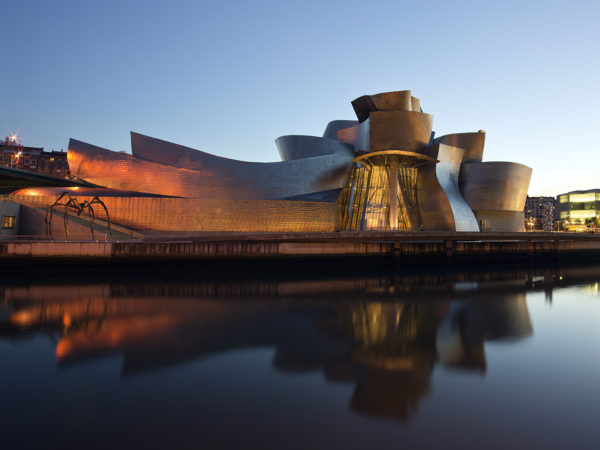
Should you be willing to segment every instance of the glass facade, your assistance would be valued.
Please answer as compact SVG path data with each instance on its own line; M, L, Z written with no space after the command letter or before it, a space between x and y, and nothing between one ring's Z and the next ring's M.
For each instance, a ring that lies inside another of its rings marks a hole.
M585 219L592 218L596 217L597 213L595 209L591 209L587 210L571 210L569 213L569 218L574 219Z
M371 157L360 158L353 169L347 185L342 191L337 203L336 222L336 229L361 231L372 230L398 230L402 231L419 230L421 225L417 199L417 166L427 161L423 159L382 152Z
M585 192L575 192L564 194L558 196L558 218L561 220L567 220L572 224L582 224L589 223L590 219L596 219L600 214L600 191L596 190Z
M569 194L569 201L572 203L576 203L595 202L596 200L596 193L594 192L591 192L587 193Z

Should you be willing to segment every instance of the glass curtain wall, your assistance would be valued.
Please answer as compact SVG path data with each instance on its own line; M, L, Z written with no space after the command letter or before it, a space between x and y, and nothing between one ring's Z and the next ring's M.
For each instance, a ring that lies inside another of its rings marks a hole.
M341 230L365 231L370 230L393 231L397 230L402 231L418 230L421 226L417 201L417 166L423 161L413 158L402 158L395 154L387 155L379 155L362 159L356 162L346 186L342 191L337 203L336 229Z

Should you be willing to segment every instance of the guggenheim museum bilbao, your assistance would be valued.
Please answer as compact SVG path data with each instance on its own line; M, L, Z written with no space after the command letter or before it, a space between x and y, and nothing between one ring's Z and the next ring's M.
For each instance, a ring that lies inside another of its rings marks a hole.
M131 154L113 151L73 139L68 144L68 158L71 174L90 186L33 188L22 189L11 194L17 202L50 205L65 192L81 201L98 196L105 203L113 223L136 230L179 231L267 231L290 232L359 231L524 231L523 211L532 171L529 167L513 162L483 162L485 131L434 136L432 115L422 112L419 99L412 96L410 90L361 96L351 102L358 120L335 120L327 124L323 136L287 135L275 140L282 161L265 163L232 160L180 145L131 132Z

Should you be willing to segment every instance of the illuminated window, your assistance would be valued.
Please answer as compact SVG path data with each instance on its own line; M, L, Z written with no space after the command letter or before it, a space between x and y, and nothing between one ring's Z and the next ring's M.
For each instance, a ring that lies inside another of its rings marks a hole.
M570 217L576 219L580 219L595 218L596 216L596 211L594 210L571 210L570 213Z
M16 221L16 217L14 216L2 216L1 228L4 229L14 229L15 227Z
M565 219L569 217L569 215L568 211L561 211L560 213L560 217L561 219Z
M595 202L596 197L596 193L583 193L581 194L571 194L570 197L570 201L574 203L593 202Z
M559 202L562 203L567 203L569 200L568 195L562 195L560 196L559 197Z
M49 162L53 162L54 160L54 159L52 156L49 160L51 161Z

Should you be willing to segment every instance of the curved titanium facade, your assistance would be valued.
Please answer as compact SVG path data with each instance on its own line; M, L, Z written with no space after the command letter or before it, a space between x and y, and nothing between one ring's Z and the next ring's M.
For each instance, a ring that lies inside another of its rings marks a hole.
M369 96L378 111L412 111L412 98L410 89L403 91L395 91L371 95Z
M450 203L446 194L440 185L437 177L436 168L437 164L427 163L418 168L417 185L417 198L423 230L428 231L439 231L443 230L454 231L456 228L454 217Z
M433 116L423 113L407 111L383 111L370 113L370 146L369 151L392 150L404 150L418 152L422 150L424 146L428 145L430 141L433 124Z
M275 142L282 160L287 161L308 158L315 156L334 154L338 151L346 152L350 154L354 151L351 145L343 143L337 140L318 137L314 136L298 135L288 135L277 138Z
M459 133L445 135L435 139L433 143L439 143L463 149L465 152L462 161L463 164L471 162L480 162L482 161L485 142L485 131L480 130L479 132Z
M332 139L338 139L338 131L342 129L349 128L358 125L359 122L356 120L336 120L329 122L323 134L323 138Z
M473 212L461 194L459 189L458 178L461 162L463 158L464 150L462 149L442 144L435 145L438 151L437 156L439 162L436 166L436 175L439 183L447 197L451 207L454 219L456 231L474 232L479 231L477 220Z
M464 183L461 188L464 197L471 209L480 210L523 211L532 172L531 168L521 164L510 162L484 162L467 164L463 168L465 174Z
M411 97L411 110L415 112L423 112L420 103L420 99L419 99L415 97Z
M474 212L478 221L481 225L481 231L504 232L525 232L525 216L523 211L491 211L479 210Z
M342 142L352 145L357 152L368 152L370 147L369 145L370 135L370 120L366 118L366 120L348 128L340 129L337 132L337 139Z
M381 111L410 111L421 112L420 103L419 99L411 96L411 90L395 91L362 96L352 101L352 105L360 122L366 120L372 112Z
M448 134L433 140L433 117L422 112L419 100L407 90L362 96L351 102L358 120L335 120L328 123L323 137L296 135L281 136L275 140L282 161L266 163L240 161L220 157L191 148L131 132L132 155L115 152L74 140L69 142L68 159L72 175L103 188L70 193L80 196L100 195L112 204L127 226L166 230L324 231L335 228L346 230L428 230L473 232L482 229L494 231L518 231L523 229L522 214L532 170L522 164L498 162L482 163L486 132ZM39 193L21 192L23 197L59 195L57 190ZM139 208L152 210L148 217ZM148 224L150 220L160 223L154 226ZM141 198L150 195L163 198Z
M134 156L115 152L74 140L70 141L68 155L69 164L73 175L99 185L112 188L180 197L246 199L274 199L298 196L343 188L349 173L353 154L351 148L340 143L335 153L290 161L270 163L257 163L238 161L218 157L189 148L136 134L132 134Z
M433 123L433 115L408 111L379 111L370 113L369 118L357 125L349 128L338 130L338 140L354 145L356 150L369 152L387 150L404 150L416 152L421 152L430 142Z
M527 195L532 169L522 164L507 162L468 163L462 167L461 176L462 183L461 190L465 199L475 214L481 226L481 231L524 231L524 215L523 211Z
M278 232L334 232L335 214L335 203L327 202L314 202L283 200L251 200L182 198L138 196L117 197L101 195L101 199L109 211L111 222L134 230L143 231L195 232L204 231ZM13 195L14 200L22 204L48 208L59 196L54 192L45 192L44 188L39 188L35 196L28 193ZM95 217L105 221L106 217L102 208L95 208ZM78 201L91 200L92 196L79 196ZM56 235L65 232L58 227ZM89 235L89 227L83 235ZM62 221L53 221L54 225ZM43 215L40 219L43 225Z

